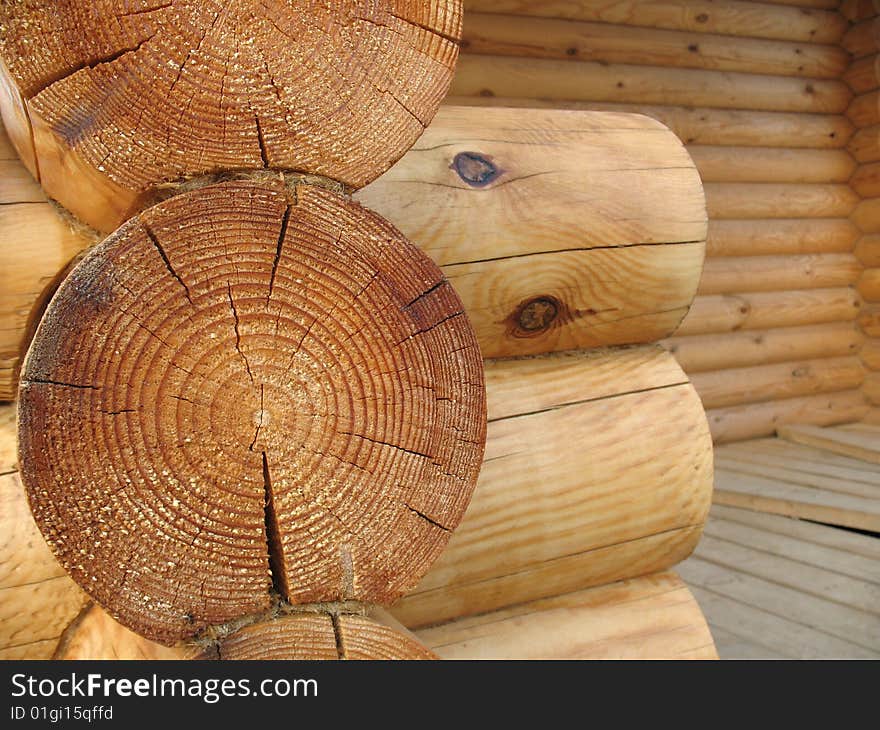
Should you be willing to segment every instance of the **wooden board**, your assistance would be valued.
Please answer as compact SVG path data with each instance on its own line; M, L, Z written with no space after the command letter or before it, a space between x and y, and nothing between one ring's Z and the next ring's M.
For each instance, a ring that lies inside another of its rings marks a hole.
M869 427L856 431L839 428L823 428L812 426L790 424L777 429L778 434L787 440L811 446L865 461L880 464L880 427Z
M813 444L806 446L795 445L781 439L764 439L740 444L723 445L716 448L714 502L867 530L880 530L880 468L866 462L835 455ZM795 429L813 429L806 426L791 426Z
M414 591L400 600L391 610L407 626L418 627L665 569L688 556L698 538L711 493L711 447L701 405L671 356L652 346L607 352L575 353L520 360L487 361L486 368L489 414L486 455L478 485L464 519L442 555Z
M877 596L880 585L880 541L870 537L814 523L715 504L712 508L703 539L692 557L679 566L679 572L691 588L707 618L722 658L880 658L880 619Z
M649 576L603 586L460 620L418 632L419 639L443 659L715 659L716 655L712 639L699 608L687 588L674 572L665 572Z

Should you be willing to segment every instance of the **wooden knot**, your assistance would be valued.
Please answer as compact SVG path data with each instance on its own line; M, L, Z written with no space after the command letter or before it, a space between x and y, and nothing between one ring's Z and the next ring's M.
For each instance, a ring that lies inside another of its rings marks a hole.
M519 309L516 320L519 329L528 333L535 333L548 329L558 316L561 308L560 302L551 296L542 296L527 301Z
M503 171L496 166L489 157L475 152L460 152L454 158L450 168L454 170L464 182L473 187L485 187L499 177Z

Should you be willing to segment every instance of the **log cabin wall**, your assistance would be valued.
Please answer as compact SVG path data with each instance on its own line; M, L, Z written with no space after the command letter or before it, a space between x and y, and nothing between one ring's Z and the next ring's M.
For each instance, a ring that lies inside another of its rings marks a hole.
M852 220L861 233L854 252L864 269L858 282L858 290L865 304L859 320L867 339L861 351L862 361L867 371L862 389L873 407L880 405L880 52L880 3L843 3L840 10L851 24L842 41L842 46L850 53L851 62L843 77L854 94L846 114L856 129L848 146L858 166L850 181L853 190L862 198L852 215Z
M675 337L663 343L675 353L703 399L716 442L770 435L780 421L827 425L861 419L880 398L878 379L865 368L880 368L880 326L880 238L878 133L876 9L871 0L772 0L758 3L738 0L466 0L465 43L449 102L460 104L563 107L641 112L664 122L679 136L696 162L704 181L710 220L708 253L698 298Z

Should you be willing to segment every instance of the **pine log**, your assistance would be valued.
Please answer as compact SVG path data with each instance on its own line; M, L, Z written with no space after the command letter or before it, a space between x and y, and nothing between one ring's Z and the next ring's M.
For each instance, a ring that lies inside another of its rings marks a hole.
M844 49L833 45L821 45L710 34L702 32L686 32L552 18L538 18L490 13L467 13L461 45L467 53L475 54L593 61L651 66L691 68L817 78L838 78L847 68L850 58Z
M114 0L74 0L61 6L50 0L14 0L0 6L0 76L3 80L0 104L4 122L24 162L51 196L91 226L107 233L148 204L161 184L224 170L264 168L286 169L323 176L357 188L376 178L406 151L429 123L453 76L461 28L461 2L453 0L318 3L293 9L280 0L259 4L234 2L223 5L166 3L136 12Z
M656 345L603 352L558 354L527 359L486 362L489 423L485 463L470 508L444 553L415 590L390 609L405 625L413 628L662 570L685 558L696 544L709 506L712 480L712 455L709 434L698 398L672 357Z
M859 128L880 124L880 90L876 90L868 93L859 95L854 98L850 104L846 112L847 116L854 125Z
M869 370L880 371L880 339L873 338L866 340L859 353L859 355L863 363Z
M804 255L714 257L706 260L698 291L701 295L839 287L852 285L857 281L862 271L862 266L853 254L831 254Z
M858 22L851 26L841 40L841 46L856 59L875 53L880 47L880 17L872 17Z
M774 435L778 425L789 423L809 424L823 426L857 421L868 412L869 405L864 394L859 389L837 393L799 397L765 403L743 405L708 410L707 415L715 444Z
M855 248L855 255L866 268L876 267L880 266L880 234L871 234L860 237Z
M864 381L865 371L858 357L823 357L819 359L763 365L692 374L691 381L706 409L714 409L745 404L781 400L789 398L858 389Z
M851 321L860 315L860 300L853 288L840 288L698 296L677 332L679 336L715 334L740 330L766 330L774 328Z
M848 217L860 200L848 185L834 184L706 183L705 190L708 214L711 219L792 218L825 218Z
M61 633L77 614L87 600L80 588L66 575L42 537L31 515L16 467L15 428L14 406L0 406L0 659L46 659L50 657Z
M880 2L877 0L843 0L840 4L839 11L842 16L853 23L877 16L880 12Z
M861 230L866 233L880 233L880 197L863 200L858 204L852 213L851 218L852 222Z
M864 163L880 161L880 124L875 124L871 126L862 128L853 135L848 144L847 148L857 162Z
M872 163L860 165L850 181L851 186L862 198L880 197L880 161Z
M529 603L503 610L462 619L418 632L418 636L443 659L714 659L717 655L709 628L699 606L684 583L675 573L665 572Z
M645 114L665 124L687 144L730 145L793 148L840 148L846 145L853 133L853 125L846 117L835 114L816 114L771 112L684 106L667 106L633 103L613 103L518 97L448 96L445 103L457 105L480 106L499 106L521 108L560 108L576 110L611 111Z
M688 374L739 368L799 360L808 360L826 357L831 358L859 354L865 338L855 322L831 322L826 324L743 332L730 332L692 336L678 336L664 340L662 344L675 355L677 361Z
M842 78L856 94L863 94L878 89L880 85L880 54L874 53L873 55L867 56L854 61L848 67Z
M880 268L870 268L864 270L858 281L857 288L863 299L869 302L880 302Z
M703 106L715 108L840 114L845 111L852 97L850 89L840 80L807 79L743 73L556 60L468 55L460 58L451 89L451 94L467 96L528 97L589 101Z
M860 309L858 317L858 323L868 337L880 337L880 306L872 304L867 304Z
M709 260L713 257L752 256L850 252L860 235L858 229L845 218L831 219L804 219L710 220L708 228L707 253Z
M880 373L876 372L871 372L866 377L862 387L862 391L869 402L870 403L875 406L880 405Z
M720 4L709 0L661 0L653 2L642 2L638 0L555 0L537 3L530 0L464 0L467 12L495 12L540 17L550 17L731 35L820 43L837 43L847 28L845 20L837 13L820 10L782 7L767 3L732 0Z
M485 434L485 409L480 352L458 298L437 267L378 216L330 191L271 174L261 180L231 181L179 195L136 216L86 256L62 285L47 309L23 367L19 406L19 445L22 475L37 522L72 577L122 623L160 642L171 643L240 616L267 610L275 593L294 604L351 599L387 603L413 587L441 550L464 513L479 470Z
M699 145L691 145L688 149L704 182L815 183L846 183L856 168L855 162L847 152L842 150L783 149L763 147L730 147Z
M395 222L406 236L434 258L461 295L478 336L484 357L500 357L578 348L652 341L668 335L680 323L696 291L705 247L705 212L699 177L678 139L661 124L643 117L606 113L444 107L418 144L381 179L359 192L356 198ZM414 205L414 200L430 200L432 204Z

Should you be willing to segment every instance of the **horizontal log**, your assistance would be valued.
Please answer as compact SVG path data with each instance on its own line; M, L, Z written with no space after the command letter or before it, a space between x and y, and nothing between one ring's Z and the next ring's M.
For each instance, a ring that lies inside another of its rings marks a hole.
M703 106L717 108L793 112L843 113L853 95L848 87L838 80L817 80L728 72L542 59L465 55L460 58L450 93L463 96L529 97L589 101Z
M880 268L870 268L864 270L857 284L857 288L860 294L865 301L875 303L880 301Z
M865 341L859 352L859 356L867 369L875 371L880 371L880 339L872 338Z
M715 257L706 260L698 291L700 295L838 287L851 285L857 280L862 270L861 263L851 254L806 254L808 255Z
M675 573L666 572L585 590L449 623L417 632L419 639L444 659L711 659L717 658L711 634L699 606L686 586Z
M689 374L746 367L797 360L806 360L825 357L835 357L858 354L866 338L854 322L832 322L826 324L765 330L691 336L677 336L661 342L675 357L684 370Z
M842 150L802 149L783 149L763 147L733 147L690 145L688 150L697 167L704 182L759 182L782 183L846 183L856 168L856 163L848 153Z
M880 90L876 90L865 94L861 94L853 98L847 110L846 115L856 127L861 128L876 125L880 122Z
M774 435L777 425L794 423L824 426L857 421L868 412L869 404L860 389L836 393L808 396L756 404L749 404L709 410L707 415L715 443L723 443Z
M467 53L619 63L651 66L691 68L817 78L837 78L847 69L849 58L847 52L837 46L727 36L700 32L687 32L549 18L528 18L523 16L479 13L470 13L466 16L462 46Z
M739 330L757 330L855 320L859 313L860 300L853 287L841 288L698 296L677 332L678 336L709 334L714 334Z
M664 123L681 139L688 144L731 145L794 148L839 148L845 146L853 133L853 125L846 117L839 115L749 111L680 106L673 106L538 99L522 97L487 97L449 96L445 103L475 106L502 106L526 108L562 108L583 110L616 111L644 114Z
M832 219L772 219L742 220L710 220L708 229L707 256L745 256L851 252L860 234L859 230L845 218Z
M852 222L861 230L866 233L876 233L880 232L880 198L873 198L862 200L853 211L851 217Z
M880 18L874 17L857 22L848 29L841 40L841 46L856 59L870 55L880 50Z
M692 162L673 134L652 119L614 113L443 107L417 146L380 179L354 196L396 224L409 239L433 257L458 291L476 331L485 358L654 340L667 335L679 324L696 290L704 251L706 225L701 183Z
M684 558L693 547L708 508L711 489L711 448L699 400L672 356L653 346L606 352L560 354L523 360L488 361L486 365L489 423L486 458L474 497L463 521L445 551L416 589L398 602L392 611L406 626L418 627L660 570ZM576 449L559 449L562 442L578 444Z
M880 197L880 161L861 165L851 179L850 182L851 187L863 198Z
M864 380L865 372L858 356L827 358L729 369L692 374L691 380L707 410L751 403L758 403L802 396L858 389Z
M704 187L709 217L714 219L769 218L823 218L846 217L855 209L859 199L848 185L838 184L706 183Z
M469 12L490 12L541 17L551 17L658 28L819 43L837 43L847 28L847 23L839 14L829 11L782 7L770 4L732 0L721 4L705 0L668 0L646 3L635 0L621 0L611 3L606 0L558 0L536 3L529 0L466 0L465 9Z
M858 241L855 248L855 255L865 267L880 267L880 234L870 234L861 237Z
M880 305L868 303L861 308L858 317L858 323L866 335L873 338L880 338Z
M858 162L863 163L880 161L880 124L876 124L872 126L863 128L854 133L849 142L847 148L851 154Z

